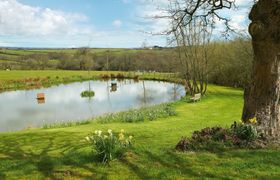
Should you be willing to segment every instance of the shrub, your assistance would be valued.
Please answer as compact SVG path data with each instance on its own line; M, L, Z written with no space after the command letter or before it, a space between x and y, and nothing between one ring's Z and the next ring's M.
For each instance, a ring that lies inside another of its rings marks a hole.
M114 74L112 74L110 75L111 79L115 79L116 77L116 75Z
M254 124L257 121L253 119L248 121L251 123L243 124L237 124L236 122L229 128L214 127L212 128L205 128L199 131L194 132L191 138L185 138L187 137L182 138L176 146L176 149L182 151L190 151L205 150L212 151L235 147L240 148L261 148L265 146L266 142L262 139L260 137Z
M122 131L118 134L118 136L111 131L110 128L106 134L99 130L96 130L94 134L91 135L86 137L86 140L91 144L92 148L96 151L98 159L102 161L104 163L108 163L114 159L117 158L122 157L126 150L132 146L132 136L126 137L124 130L120 130Z
M118 73L116 77L118 79L124 79L125 77L125 75L121 73Z
M225 129L219 127L216 127L212 128L206 128L199 131L194 132L191 138L189 138L183 137L176 146L176 150L183 151L198 151L202 150L213 151L221 150L231 146L231 142L230 144L229 141L228 137L231 137L227 134L230 133Z
M88 91L84 91L81 93L81 97L92 97L96 94L95 93L94 91L90 91L86 90Z
M108 74L104 74L100 76L102 77L101 78L106 80L111 78L110 77Z

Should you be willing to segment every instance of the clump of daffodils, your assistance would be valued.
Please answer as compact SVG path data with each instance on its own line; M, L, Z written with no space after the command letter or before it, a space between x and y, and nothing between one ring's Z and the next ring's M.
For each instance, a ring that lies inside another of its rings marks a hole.
M257 122L257 118L255 117L248 120L248 121L244 123L243 121L239 121L239 123L234 123L232 126L233 134L234 134L239 138L242 140L251 141L252 141L256 140L259 136L259 134L256 127Z
M132 144L133 136L129 135L128 137L123 129L118 133L114 133L113 130L109 129L108 130L107 132L102 132L101 130L97 130L92 134L86 137L85 136L86 141L90 143L94 151L96 151L97 155L102 162L105 163L109 163L110 161L123 155L128 148L132 146Z
M255 117L250 119L249 118L249 122L253 124L256 124L257 122L257 118Z
M253 124L257 124L257 119L258 118L254 117L250 119L249 118L248 123ZM244 125L244 122L241 120L239 120L239 123L243 125Z

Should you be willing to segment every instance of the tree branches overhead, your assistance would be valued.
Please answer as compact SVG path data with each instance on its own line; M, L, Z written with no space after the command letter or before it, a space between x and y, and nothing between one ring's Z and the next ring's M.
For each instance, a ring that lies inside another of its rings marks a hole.
M225 16L222 12L223 11L235 8L235 0L169 0L169 4L167 8L163 10L165 15L159 16L156 18L167 18L171 20L173 25L171 29L170 29L165 33L170 34L175 31L181 26L185 26L189 25L193 21L200 21L203 26L210 26L214 27L215 23L221 21L225 24L226 30L226 35L229 31L233 31L229 24L230 19Z

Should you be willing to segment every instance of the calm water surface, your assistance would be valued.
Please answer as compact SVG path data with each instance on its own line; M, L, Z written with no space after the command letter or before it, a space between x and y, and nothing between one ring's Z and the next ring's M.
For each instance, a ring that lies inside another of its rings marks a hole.
M79 121L98 116L107 113L122 111L130 109L178 100L186 93L183 86L171 83L152 81L140 81L136 82L132 80L125 80L117 83L117 88L115 89L111 87L111 81L93 81L73 83L65 85L61 85L43 89L17 91L0 93L0 131L3 132L20 130L29 127L41 127L45 124L51 124L72 121ZM92 98L82 98L80 95L81 92L89 89L89 84L95 92L95 96ZM45 93L45 102L41 102L40 105L36 98L37 93Z

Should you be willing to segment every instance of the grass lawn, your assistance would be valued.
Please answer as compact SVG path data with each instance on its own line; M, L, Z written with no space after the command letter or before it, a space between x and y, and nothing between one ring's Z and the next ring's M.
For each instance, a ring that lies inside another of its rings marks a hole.
M0 179L57 179L61 178L70 179L78 179L82 178L89 179L182 179L195 178L234 179L278 179L280 176L280 150L275 149L259 150L233 150L215 153L205 152L193 152L183 153L175 152L174 148L176 144L182 136L189 136L194 130L198 130L204 127L217 125L228 126L234 121L240 119L243 102L242 91L225 87L211 86L206 97L201 101L197 103L188 103L181 101L174 103L178 115L173 117L160 119L136 123L116 123L102 124L94 122L85 125L54 129L39 129L29 130L13 133L0 133ZM133 148L126 155L123 159L114 161L108 166L97 163L91 154L91 150L87 143L84 141L84 137L95 130L100 129L106 132L109 128L116 132L122 129L135 137Z

